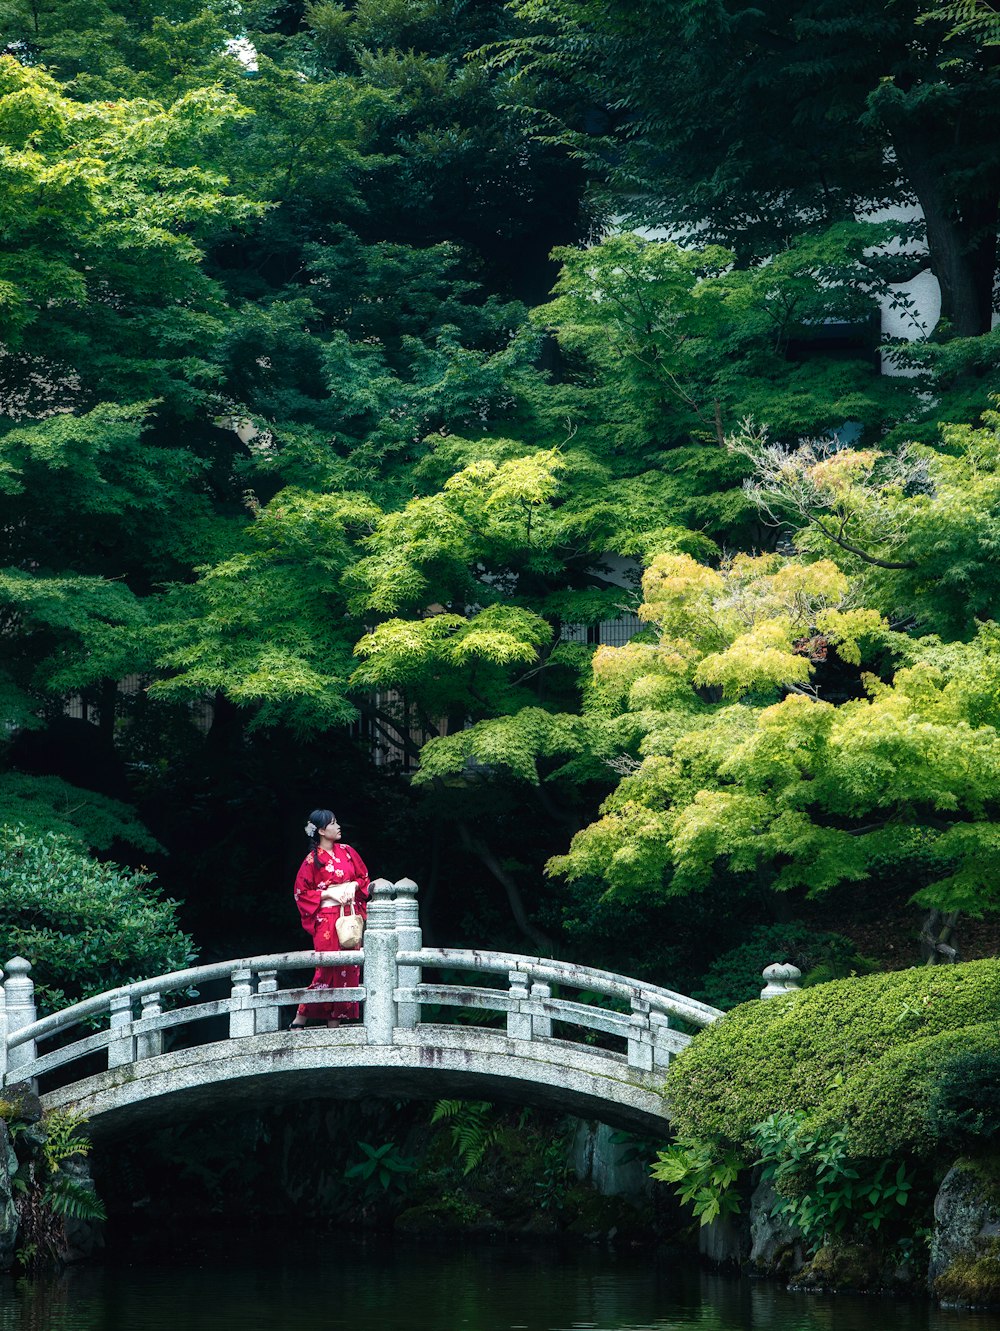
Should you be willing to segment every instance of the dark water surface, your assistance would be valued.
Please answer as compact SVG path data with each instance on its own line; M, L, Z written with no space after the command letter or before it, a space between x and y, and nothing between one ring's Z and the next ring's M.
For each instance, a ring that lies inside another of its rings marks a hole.
M72 1269L54 1278L0 1283L0 1331L397 1331L680 1331L692 1327L703 1331L1000 1331L1000 1317L992 1313L951 1311L887 1298L791 1294L776 1285L705 1274L684 1257L620 1256L583 1246L575 1251L534 1250L528 1245L466 1247L322 1243L308 1237L297 1248L292 1240L255 1252L227 1247L225 1257L192 1256L170 1265L147 1261Z

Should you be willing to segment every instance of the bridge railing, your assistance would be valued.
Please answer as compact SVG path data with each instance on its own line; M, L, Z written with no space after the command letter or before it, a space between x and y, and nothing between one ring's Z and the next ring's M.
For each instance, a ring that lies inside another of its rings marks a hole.
M76 1075L91 1071L97 1055L113 1070L162 1054L169 1033L210 1018L227 1018L229 1039L275 1034L279 1029L282 1009L303 1002L357 1001L364 1004L361 1027L344 1032L344 1040L372 1045L433 1041L436 1028L422 1020L427 1005L506 1014L506 1035L516 1041L553 1041L553 1023L559 1023L561 1042L566 1028L583 1033L583 1042L597 1035L618 1037L625 1045L625 1055L610 1053L638 1071L662 1070L692 1036L677 1025L698 1029L722 1015L719 1010L664 988L598 970L525 955L475 950L423 948L418 915L416 884L406 878L394 884L378 879L373 885L363 950L348 953L287 952L207 964L121 986L37 1020L29 961L17 957L8 962L0 991L0 1069L4 1084L36 1078L85 1060ZM279 977L286 972L346 964L364 967L362 983L350 989L280 988ZM425 971L460 972L463 983L437 983L425 979ZM228 994L203 1000L196 987L227 981ZM555 985L586 993L591 1002L552 994ZM506 976L506 986L474 983L475 977ZM297 1041L311 1038L308 1031L286 1037Z

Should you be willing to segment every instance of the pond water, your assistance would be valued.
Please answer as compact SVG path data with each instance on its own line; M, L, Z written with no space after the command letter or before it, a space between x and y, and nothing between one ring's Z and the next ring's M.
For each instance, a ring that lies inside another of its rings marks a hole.
M872 1331L998 1331L997 1314L934 1309L923 1303L871 1297L791 1294L776 1285L702 1273L688 1257L621 1256L587 1247L571 1252L534 1249L528 1245L467 1246L318 1242L305 1228L304 1238L253 1250L226 1245L225 1256L193 1253L167 1264L155 1259L73 1268L53 1278L0 1282L0 1331L314 1331L606 1331Z

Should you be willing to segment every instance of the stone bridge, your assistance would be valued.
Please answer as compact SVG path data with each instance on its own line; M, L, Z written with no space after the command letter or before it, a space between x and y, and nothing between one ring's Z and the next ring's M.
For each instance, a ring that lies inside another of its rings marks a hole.
M663 1135L669 1126L662 1088L669 1060L721 1011L667 989L592 968L509 953L423 948L413 881L375 881L362 950L351 957L364 968L358 988L332 991L280 986L282 974L343 963L344 953L285 953L211 964L122 986L37 1020L28 960L15 958L7 964L0 1015L4 1086L29 1080L38 1085L45 1109L72 1105L89 1118L95 1138L141 1129L159 1121L310 1097L472 1098L548 1106L648 1135ZM361 1000L362 1023L293 1033L284 1028L299 1001Z

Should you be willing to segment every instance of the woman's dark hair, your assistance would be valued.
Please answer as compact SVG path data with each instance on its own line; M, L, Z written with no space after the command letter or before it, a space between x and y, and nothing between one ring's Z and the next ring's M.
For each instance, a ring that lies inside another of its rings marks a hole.
M310 813L307 821L315 826L316 830L309 838L313 849L313 856L314 864L318 867L319 832L335 820L335 816L330 809L315 809Z

